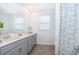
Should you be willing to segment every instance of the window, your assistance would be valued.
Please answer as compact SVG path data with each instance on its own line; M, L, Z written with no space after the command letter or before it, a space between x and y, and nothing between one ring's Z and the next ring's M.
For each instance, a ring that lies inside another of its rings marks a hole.
M15 18L15 30L21 31L24 30L24 19L22 18Z
M38 19L39 25L39 29L42 30L49 30L50 28L50 16L40 16L39 21Z

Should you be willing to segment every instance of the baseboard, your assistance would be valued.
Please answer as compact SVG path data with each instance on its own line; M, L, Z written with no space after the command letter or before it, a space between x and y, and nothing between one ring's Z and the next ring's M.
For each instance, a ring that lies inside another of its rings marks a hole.
M55 45L55 43L36 43L39 45Z

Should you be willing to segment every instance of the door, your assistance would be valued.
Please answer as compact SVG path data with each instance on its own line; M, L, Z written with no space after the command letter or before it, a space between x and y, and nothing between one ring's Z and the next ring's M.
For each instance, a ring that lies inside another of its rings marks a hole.
M37 42L38 44L42 44L51 45L53 43L52 40L52 29L51 25L52 25L50 16L48 15L44 16L39 16L39 18L37 22L38 22L37 25L38 23L37 30L38 33L37 38Z

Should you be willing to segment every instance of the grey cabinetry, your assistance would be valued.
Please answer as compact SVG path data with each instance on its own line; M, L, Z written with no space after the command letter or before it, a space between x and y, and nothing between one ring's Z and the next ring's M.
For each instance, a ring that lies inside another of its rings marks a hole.
M24 43L20 44L23 46L21 46L22 50L22 55L27 55L27 38L24 38Z
M27 53L29 53L31 51L32 47L32 39L31 41L32 37L30 35L27 39Z
M36 43L36 34L32 35L27 38L27 53L29 53L35 45Z
M8 55L21 55L22 51L22 48L18 47L16 47L16 48L12 50L5 54Z
M26 41L20 44L20 45L16 47L12 50L7 53L7 55L27 55L27 48Z
M0 55L27 55L32 49L36 43L36 34L32 34L34 35L31 35L27 37L23 38L12 43L6 45L2 47L0 47Z
M32 41L32 46L33 48L36 44L36 37L37 37L35 33L34 35L31 36L33 36Z
M23 55L27 54L27 46L26 42L27 44L27 39L25 38L22 39L17 41L7 45L0 48L0 52L1 50L0 54L3 55Z

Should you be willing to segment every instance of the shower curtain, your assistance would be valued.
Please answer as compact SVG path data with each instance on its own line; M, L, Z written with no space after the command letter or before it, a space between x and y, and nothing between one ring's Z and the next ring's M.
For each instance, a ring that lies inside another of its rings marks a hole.
M73 3L65 3L61 4L60 10L61 8L60 13L60 34L59 47L60 50L59 51L60 55L74 55L79 53L79 4Z

